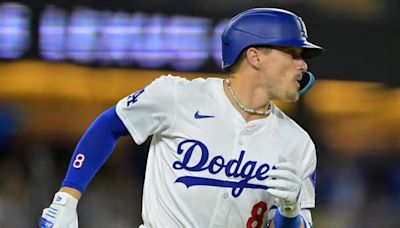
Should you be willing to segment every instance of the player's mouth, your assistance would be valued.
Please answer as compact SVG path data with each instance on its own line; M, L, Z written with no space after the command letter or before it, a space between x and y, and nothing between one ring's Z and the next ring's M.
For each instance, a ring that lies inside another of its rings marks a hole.
M296 79L296 83L298 87L299 90L300 88L301 83L300 83L302 79L302 74L301 73L297 75Z

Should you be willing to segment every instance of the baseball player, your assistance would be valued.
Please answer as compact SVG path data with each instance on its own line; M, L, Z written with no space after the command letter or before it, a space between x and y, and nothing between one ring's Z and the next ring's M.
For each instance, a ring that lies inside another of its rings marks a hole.
M142 209L143 223L141 227L301 227L312 227L312 219L309 209L315 206L315 187L316 157L315 146L307 133L273 104L271 100L294 102L310 88L314 81L314 76L308 72L305 60L321 54L323 49L307 41L306 28L301 18L286 10L270 8L255 8L240 13L229 22L222 35L223 69L229 74L225 79L213 78L188 80L170 75L160 77L144 88L124 98L97 118L82 137L74 152L65 178L51 205L43 211L39 222L41 227L78 227L77 206L81 194L111 153L119 137L129 135L139 145L152 135L144 184Z

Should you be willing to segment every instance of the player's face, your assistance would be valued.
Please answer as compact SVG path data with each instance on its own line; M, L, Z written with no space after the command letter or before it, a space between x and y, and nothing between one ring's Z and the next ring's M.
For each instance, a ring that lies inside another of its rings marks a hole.
M297 101L299 97L299 92L300 85L299 81L301 81L302 73L307 70L307 64L301 56L302 48L284 47L274 47L264 52L264 56L262 65L260 70L263 75L265 75L265 82L266 88L271 98L272 99L276 99L282 101L288 101L290 102Z

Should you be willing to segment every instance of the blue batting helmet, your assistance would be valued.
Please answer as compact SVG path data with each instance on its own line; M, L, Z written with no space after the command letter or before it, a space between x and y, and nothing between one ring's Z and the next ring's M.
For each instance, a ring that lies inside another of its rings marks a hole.
M291 12L285 10L272 8L255 8L240 13L230 20L225 29L222 35L222 67L224 71L229 71L229 68L234 65L243 50L252 46L282 46L303 48L302 57L306 59L320 55L323 50L320 46L315 45L307 41L308 36L305 25L301 18ZM303 87L301 92L305 91L303 94L311 87L314 81L314 77L311 73L303 76L305 81L300 84L306 85L307 88Z

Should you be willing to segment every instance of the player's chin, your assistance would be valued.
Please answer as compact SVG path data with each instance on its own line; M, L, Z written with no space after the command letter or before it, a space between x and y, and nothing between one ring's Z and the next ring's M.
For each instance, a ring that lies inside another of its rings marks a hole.
M294 102L298 101L300 96L299 94L300 84L296 82L296 85L294 89L290 91L290 97L292 102Z
M297 93L295 94L291 97L289 102L295 102L299 100L299 94Z
M293 90L287 92L289 93L286 94L286 98L285 101L288 102L295 102L299 100L299 96L300 96L298 91L296 90L291 91Z

